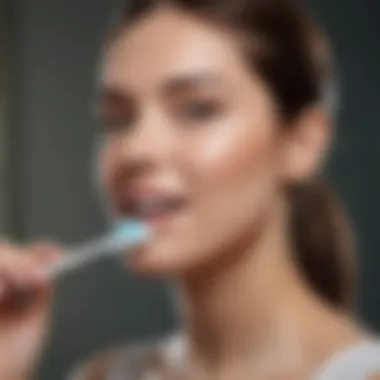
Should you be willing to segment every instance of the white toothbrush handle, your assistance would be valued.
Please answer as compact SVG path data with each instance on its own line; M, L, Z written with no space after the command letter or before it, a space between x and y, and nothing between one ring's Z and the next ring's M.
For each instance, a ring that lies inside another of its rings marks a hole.
M55 277L62 276L93 262L104 257L108 254L117 253L132 248L134 244L126 242L122 246L116 242L108 238L103 238L87 243L80 247L69 250L63 253L62 257L59 261L48 268L48 272L50 276Z

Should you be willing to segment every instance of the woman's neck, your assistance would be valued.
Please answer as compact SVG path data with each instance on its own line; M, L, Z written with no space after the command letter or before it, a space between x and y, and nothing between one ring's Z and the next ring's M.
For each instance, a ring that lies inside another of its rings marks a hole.
M303 341L311 338L309 334L313 331L312 323L320 317L319 323L323 324L327 309L303 282L291 259L292 255L291 247L286 238L287 234L285 218L276 216L276 222L271 222L264 228L259 238L247 248L225 256L226 262L207 270L202 270L185 278L179 287L185 326L187 330L190 353L193 360L205 368L214 368L235 365L239 367L241 363L248 362L262 367L275 365L296 366L305 359L305 349Z

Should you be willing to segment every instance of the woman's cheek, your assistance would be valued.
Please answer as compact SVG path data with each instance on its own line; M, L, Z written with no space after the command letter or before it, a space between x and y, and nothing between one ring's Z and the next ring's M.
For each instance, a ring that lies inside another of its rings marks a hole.
M186 156L187 173L191 177L188 181L201 191L205 193L216 194L229 188L231 192L235 192L237 197L241 191L248 190L254 184L259 185L261 181L275 170L274 164L275 150L273 126L264 123L257 125L245 123L234 123L232 119L230 122L211 129L189 149L183 148L181 154Z

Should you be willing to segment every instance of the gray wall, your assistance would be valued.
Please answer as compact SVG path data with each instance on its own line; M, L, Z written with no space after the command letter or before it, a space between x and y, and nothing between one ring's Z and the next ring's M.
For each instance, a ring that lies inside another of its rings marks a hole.
M4 231L7 230L8 224L9 198L8 196L10 191L8 177L8 167L7 163L8 147L9 122L10 112L10 90L11 84L9 79L12 71L11 69L10 54L11 50L9 36L10 21L9 16L9 4L4 0L0 0L0 84L0 185L0 231Z
M93 89L98 45L102 34L109 2L100 0L61 1L53 0L23 0L14 5L17 54L16 64L18 68L16 110L14 128L18 129L14 136L14 157L17 174L14 178L14 205L16 217L13 221L13 228L24 240L46 236L68 244L81 241L103 230L104 225L92 185L91 170L91 160L94 130L95 126L91 118ZM77 360L102 347L123 342L130 338L150 335L166 329L172 324L172 314L167 302L166 292L156 284L125 276L117 263L110 262L98 265L58 283L51 342L46 351L46 360L41 369L38 379L53 379L62 378L62 373Z
M94 127L90 117L98 44L103 31L110 4L105 0L11 0L13 9L14 33L14 68L17 72L14 82L15 89L12 146L14 173L12 180L13 192L11 230L19 237L26 239L42 236L48 236L67 243L78 241L102 230L104 225L91 184L91 155ZM350 0L343 1L315 0L310 2L330 34L341 70L343 90L343 107L339 125L339 137L330 172L350 210L361 238L360 269L362 277L359 298L359 309L365 320L380 329L380 305L377 301L377 290L380 285L378 273L380 266L378 222L380 181L380 172L376 167L380 159L380 92L380 53L378 41L380 37L380 3L375 0ZM167 293L162 286L124 275L117 264L110 262L92 268L57 284L57 296L54 314L53 333L38 379L58 379L75 362L102 347L143 336L150 336L171 327L175 322L174 314L169 302Z

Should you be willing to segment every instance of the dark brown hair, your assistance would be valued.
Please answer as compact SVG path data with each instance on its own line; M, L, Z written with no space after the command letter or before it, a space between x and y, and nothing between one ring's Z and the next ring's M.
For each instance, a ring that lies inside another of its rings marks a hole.
M128 0L111 38L129 23L162 6L174 7L218 24L243 36L247 46L247 58L250 65L264 80L273 94L286 127L290 128L294 119L307 107L319 103L327 107L331 106L333 91L333 76L329 53L324 38L309 15L296 0ZM293 241L296 249L296 261L309 284L332 305L339 308L350 308L353 297L354 276L350 238L347 220L328 186L319 180L306 184L295 184L291 190L292 211L291 216Z

